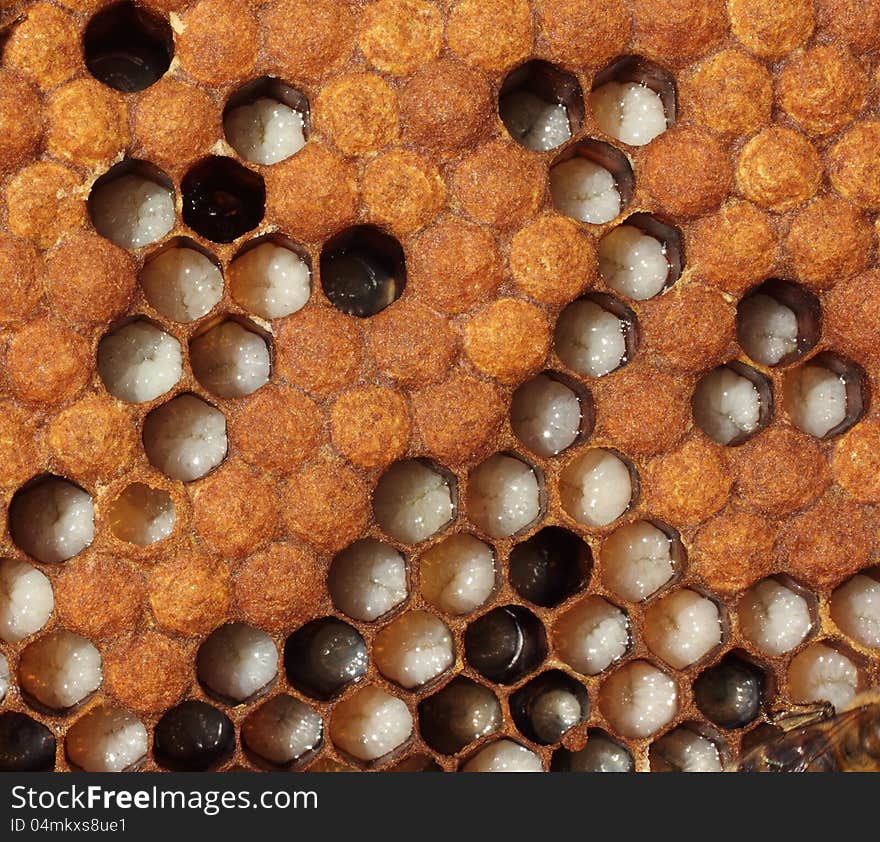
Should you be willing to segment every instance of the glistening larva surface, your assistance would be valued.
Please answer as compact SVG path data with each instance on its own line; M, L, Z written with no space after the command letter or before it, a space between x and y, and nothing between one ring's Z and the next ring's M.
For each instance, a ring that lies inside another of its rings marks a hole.
M11 526L0 538L0 768L391 768L415 758L448 771L712 768L732 758L770 710L826 699L839 704L878 682L877 518L880 423L875 405L880 284L874 267L880 121L870 89L880 42L839 0L762 9L761 26L742 0L692 4L670 30L660 0L362 1L314 0L314 18L295 0L251 5L182 0L161 5L175 60L158 56L133 79L106 76L101 55L76 50L92 14L45 2L28 3L3 44L0 84L0 319L6 337L0 437L0 493ZM679 615L677 594L690 594L692 635L663 636ZM233 110L277 88L298 107ZM716 371L736 373L704 402L699 387ZM535 406L511 408L514 393L543 376L526 394ZM510 75L536 61L540 71L525 84ZM104 356L105 336L137 339ZM846 80L825 92L819 79Z

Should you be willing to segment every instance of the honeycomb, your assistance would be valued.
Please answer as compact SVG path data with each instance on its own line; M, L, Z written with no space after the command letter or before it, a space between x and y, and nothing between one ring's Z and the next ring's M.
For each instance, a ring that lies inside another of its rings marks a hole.
M826 699L879 684L878 644L844 607L854 590L876 587L880 434L875 406L880 306L875 250L880 193L876 115L880 3L849 0L663 0L195 0L0 2L0 309L3 355L0 467L5 575L24 562L48 580L54 600L21 637L4 627L0 759L6 768L74 768L90 760L86 717L146 730L142 768L276 769L256 730L260 717L300 716L303 729L290 769L449 771L498 761L534 768L680 768L684 756L731 763L766 734L772 712L813 701L809 658L828 664ZM228 143L223 114L259 92L298 108L305 145L282 161L254 165ZM309 301L292 313L267 318L237 286L234 265L256 241L289 248L310 271ZM669 270L657 295L624 296L599 270L603 240L627 221L662 243ZM181 395L227 431L214 461L194 477L148 450L150 419L181 418ZM112 244L100 187L136 175L159 197L173 195L173 223L147 243ZM172 319L148 283L144 267L171 248L191 248L223 275L214 299ZM633 82L657 93L667 126L648 143L630 146L599 126L591 92L607 82ZM121 384L102 373L101 342L133 324L160 337L180 365L173 383ZM544 152L518 144L500 117L505 96L526 89L565 109L571 137ZM587 375L557 324L573 301L616 320L620 349L613 367ZM563 214L552 182L587 161L614 184L620 211L594 225ZM231 326L268 353L269 373L242 393L219 394L211 332ZM528 431L529 394L517 391L544 371L581 413L559 453ZM413 529L377 503L388 470L432 482L448 512ZM794 347L767 363L744 319L750 300L762 293L794 314ZM379 757L355 757L344 718L361 704L411 722ZM60 499L93 511L93 534L68 534L73 556L49 559L27 526L50 522ZM395 592L348 592L334 579L363 538L378 542ZM242 624L261 657L252 682L217 689L225 624ZM69 698L47 691L39 653L57 645L101 671ZM720 380L741 391L747 428L697 421L696 389ZM844 416L810 433L799 415L804 378L828 371ZM655 582L631 581L616 563L631 541L658 541L670 570ZM453 535L481 592L448 594L436 579ZM585 472L629 491L607 511L577 505L577 486ZM394 641L429 639L430 663L401 663ZM344 285L350 255L373 271L370 296ZM768 636L761 620L774 598L787 610L784 632ZM187 741L204 724L220 736L196 758ZM529 496L528 505L491 509L512 487ZM636 697L649 704L640 717L625 707ZM25 577L47 602L43 579Z

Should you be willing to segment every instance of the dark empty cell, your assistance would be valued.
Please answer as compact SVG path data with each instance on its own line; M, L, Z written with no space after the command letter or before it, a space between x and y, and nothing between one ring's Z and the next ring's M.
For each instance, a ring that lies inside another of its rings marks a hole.
M433 758L422 755L415 755L401 761L389 770L393 772L408 772L412 773L429 772L442 772L441 768Z
M320 271L323 290L334 306L345 313L359 317L376 315L400 297L406 282L406 270L403 250L395 239L370 226L357 226L338 235L324 245L320 258Z
M14 712L0 713L0 772L36 772L53 770L55 763L56 740L49 729L24 714Z
M154 733L154 757L161 766L177 771L203 771L219 763L233 752L235 744L235 736L232 722L220 711L201 701L189 700L166 712L157 723Z
M465 652L468 662L488 680L503 684L513 683L536 668L543 660L547 652L546 635L542 624L531 612L520 606L505 606L494 610L474 621L467 629L464 636Z
M509 578L513 587L521 597L543 607L553 607L580 589L584 583L590 566L590 552L588 547L577 535L559 527L547 527L513 549L510 558Z
M191 168L182 181L183 207L183 221L193 230L213 242L226 243L231 242L253 229L262 221L265 210L265 186L262 176L225 157L213 156L203 160Z
M521 733L534 742L545 744L556 743L564 733L584 721L589 713L589 701L584 687L566 674L558 670L552 670L537 677L511 696L510 707L514 721Z
M419 703L419 727L422 737L429 746L444 754L455 754L477 738L493 733L502 725L501 706L495 696L489 689L466 678L457 678L437 693Z
M284 662L288 680L299 690L315 698L328 699L347 685L359 680L365 675L367 663L367 652L365 642L359 633L346 623L330 618L310 622L291 635L286 642L284 653Z
M551 764L551 772L634 772L634 762L630 751L600 731L590 731L587 744L582 750L573 752L563 748L554 752Z
M764 675L757 667L736 657L728 656L719 663L703 672L695 681L693 687L694 700L700 711L711 721L721 727L729 729L741 728L754 720L759 715L764 693Z
M169 68L173 53L173 34L169 23L130 3L119 3L97 13L86 27L83 42L86 64L91 74L105 85L123 92L134 92L142 90L155 83Z

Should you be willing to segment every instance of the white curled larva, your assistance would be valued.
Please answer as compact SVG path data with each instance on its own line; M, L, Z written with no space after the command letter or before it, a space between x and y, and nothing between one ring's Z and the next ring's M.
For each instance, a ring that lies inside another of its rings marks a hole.
M799 327L796 312L769 295L759 293L748 297L741 301L738 310L738 336L743 349L753 360L764 365L775 365L798 349Z
M190 360L193 372L201 385L216 395L227 398L242 397L252 393L269 381L270 372L270 353L264 337L230 319L218 325L192 340L190 344Z
M277 672L278 654L273 640L264 632L242 623L231 623L217 628L202 644L197 655L197 671L199 679L207 688L222 697L238 702L244 701L265 687L274 679Z
M731 368L724 366L709 373L697 384L693 397L693 408L694 420L707 435L720 444L726 445L757 430L761 419L761 395L754 382Z
M283 766L294 762L317 747L322 742L323 722L319 714L303 702L291 696L281 695L271 699L247 717L242 726L242 739L246 747L256 755L273 764Z
M550 188L554 204L560 212L579 221L594 224L603 224L612 220L620 213L622 202L617 182L613 174L603 166L580 156L577 156L553 166L550 171Z
M372 621L387 613L406 599L408 592L406 565L403 557L394 547L371 538L364 538L351 545L336 556L331 564L328 575L328 588L335 607L354 620Z
M880 581L863 574L858 574L832 593L830 605L832 619L842 631L863 645L874 648L880 648Z
M93 189L90 199L90 205L93 222L99 234L122 248L131 249L143 247L163 238L174 227L175 217L174 193L166 187L133 172L105 182Z
M6 695L10 686L11 679L9 667L5 656L0 652L0 702L2 702Z
M607 678L600 689L599 702L602 711L617 733L625 737L646 737L655 733L670 722L676 714L678 703L676 685L672 678L646 661L633 661L623 666Z
M269 165L279 162L295 154L305 145L304 122L302 114L297 110L275 99L268 97L260 97L254 101L231 109L224 118L224 132L229 143L242 158L253 163Z
M148 748L148 735L143 723L133 714L125 710L104 706L92 710L76 721L67 733L65 745L68 758L73 765L86 772L121 772L132 768L146 756Z
M721 642L722 636L721 619L717 605L712 601L689 589L681 589L663 597L649 606L645 614L644 633L646 641L651 650L674 668L682 669L696 662Z
M847 390L844 378L822 365L810 363L789 373L785 381L784 396L784 407L793 423L804 432L820 438L826 435L845 420L847 416Z
M176 321L185 322L193 321L207 314L220 302L223 292L223 278L220 270L214 262L196 249L176 245L148 260L140 274L140 282L149 304L161 314Z
M721 756L715 743L687 728L680 727L667 734L654 743L651 749L652 771L683 772L723 772Z
M561 103L548 101L527 90L516 90L502 97L499 103L499 110L501 118L512 137L526 148L535 151L547 151L561 145L571 137L571 129L567 108Z
M54 596L50 581L44 574L26 562L4 558L0 563L0 638L8 643L18 642L42 628L48 620L54 608Z
M299 311L308 301L311 290L311 274L307 262L294 251L271 242L264 242L236 258L229 267L230 287L233 297L248 311L268 320L281 318Z
M424 611L409 611L397 617L377 634L373 643L373 658L379 671L387 678L408 689L419 687L440 675L453 664L454 656L452 635L447 625L434 615Z
M672 553L673 540L666 533L648 521L637 521L618 528L604 541L601 552L601 573L603 584L616 595L631 602L639 602L657 591L673 577L675 571Z
M373 496L374 512L381 528L393 538L406 543L417 543L431 537L451 520L454 512L453 494L448 481L442 474L418 460L406 460L393 464L380 479Z
M611 451L600 448L593 448L578 456L569 463L560 474L559 489L562 504L567 513L578 522L589 526L598 527L610 524L624 513L630 505L634 490L630 471L627 465Z
M468 512L470 519L486 533L495 538L510 536L522 530L538 517L541 507L539 481L533 468L519 459L499 453L488 458L471 472L468 483Z
M461 771L466 772L544 772L543 767L539 758L534 752L508 739L502 739L484 746L462 767Z
M590 105L597 124L602 131L626 144L636 146L645 145L667 129L667 119L662 100L658 93L645 85L635 82L619 82L611 81L594 90L590 98Z
M367 686L341 701L334 707L330 721L330 735L333 743L343 751L362 761L372 761L390 752L407 741L412 733L413 721L409 710L403 701L374 686Z
M511 426L518 439L535 454L546 457L557 455L574 443L580 432L582 413L580 400L577 394L566 385L544 374L540 374L518 388L514 393L511 403Z
M496 564L494 551L489 545L469 534L458 534L449 537L427 550L421 557L419 563L420 587L423 596L428 603L446 613L455 615L468 614L483 605L495 589L496 579Z
M793 657L788 670L788 682L792 697L798 703L808 703L826 701L831 703L837 711L844 710L855 695L858 685L858 670L851 660L840 652L821 643L815 643Z
M109 393L120 400L135 403L150 402L172 389L181 378L183 371L182 351L178 340L144 319L130 323L103 337L98 348L97 365L100 376Z
M578 603L559 617L552 629L553 644L560 658L578 672L588 675L598 674L624 655L629 645L629 624L627 614L601 597L591 596Z
M634 226L624 224L614 229L600 241L598 249L599 271L606 283L617 292L635 300L646 300L658 295L666 284L669 273L669 264L664 243Z
M86 639L69 631L63 630L54 632L31 643L23 650L19 667L19 676L22 689L45 706L57 710L63 710L78 704L99 687L102 680L102 663L100 654L94 645Z
M617 369L627 360L626 334L627 326L618 316L591 300L581 298L569 305L560 316L556 326L554 339L556 352L563 363L575 372L593 377L602 377Z
M807 602L801 595L773 579L766 579L756 584L746 592L739 605L740 624L745 637L764 653L773 656L781 655L799 645L811 630L812 622Z

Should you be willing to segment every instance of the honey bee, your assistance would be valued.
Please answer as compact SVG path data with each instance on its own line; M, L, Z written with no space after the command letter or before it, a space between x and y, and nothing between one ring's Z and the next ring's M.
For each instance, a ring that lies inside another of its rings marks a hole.
M774 723L784 732L760 744L745 754L731 771L744 772L880 772L880 692L858 697L848 709L835 716L829 705L809 712L780 717Z

